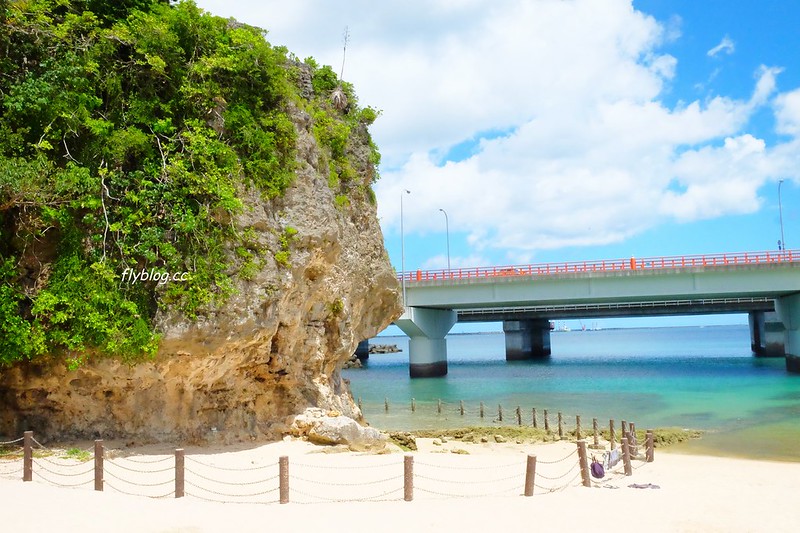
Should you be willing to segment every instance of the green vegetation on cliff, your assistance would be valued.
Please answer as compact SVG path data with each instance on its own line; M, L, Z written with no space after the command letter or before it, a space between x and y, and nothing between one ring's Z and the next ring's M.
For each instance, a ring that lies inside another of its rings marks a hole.
M231 275L252 276L259 254L269 254L281 267L289 266L292 228L287 228L276 250L251 249L247 234L237 233L230 221L242 208L241 193L253 187L266 198L280 196L294 179L296 131L287 107L303 108L312 118L314 132L329 161L331 188L345 199L356 174L346 152L350 134L375 120L375 110L357 108L351 86L341 83L330 68L296 61L285 49L271 46L260 29L207 14L188 1L173 5L158 0L78 1L56 0L0 0L0 365L48 354L64 355L75 363L92 351L131 360L156 353L159 341L152 322L160 304L174 306L189 318L226 300L233 290ZM160 284L156 279L132 284L129 276L143 272L189 273L181 282ZM329 102L332 90L342 90L351 104L337 109ZM310 76L312 91L301 91L303 73ZM375 173L359 189L368 193ZM230 249L241 268L231 268ZM372 166L379 162L373 147Z

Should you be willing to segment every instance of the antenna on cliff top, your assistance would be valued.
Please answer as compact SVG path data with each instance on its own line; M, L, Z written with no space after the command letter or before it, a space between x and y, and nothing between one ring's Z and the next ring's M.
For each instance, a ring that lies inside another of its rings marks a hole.
M350 35L349 30L347 26L345 26L343 34L343 56L342 65L340 73L340 80L343 79L343 72L345 63L346 55L346 50L349 40Z

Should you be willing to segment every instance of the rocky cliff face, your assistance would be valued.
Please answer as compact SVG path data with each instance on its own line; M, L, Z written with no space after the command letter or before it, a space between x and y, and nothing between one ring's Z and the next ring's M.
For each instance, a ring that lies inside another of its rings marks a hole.
M242 191L246 208L229 223L250 234L264 249L277 250L287 227L297 229L289 241L288 267L268 257L247 280L235 276L236 294L222 307L193 321L166 308L157 317L158 330L163 334L157 358L131 366L116 360L96 356L77 370L69 370L63 361L54 359L14 366L0 372L0 434L16 435L30 428L41 438L132 438L142 441L231 441L276 437L287 429L287 419L309 407L331 409L360 420L361 416L340 373L341 364L350 357L359 341L375 335L400 314L399 287L385 251L374 203L369 200L369 188L353 186L344 205L334 201L336 193L329 185L327 155L319 149L312 133L312 120L302 109L290 109L298 135L298 167L294 184L282 197L267 201L255 191ZM375 167L370 163L366 126L352 134L347 149L360 183L370 183ZM231 249L232 265L237 265Z

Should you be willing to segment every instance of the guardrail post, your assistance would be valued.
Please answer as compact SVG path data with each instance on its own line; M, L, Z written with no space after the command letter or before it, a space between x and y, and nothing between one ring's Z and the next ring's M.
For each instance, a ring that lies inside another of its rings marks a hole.
M532 426L533 428L537 428L537 421L536 412L536 408L532 408Z
M543 412L544 428L546 432L549 432L550 430L548 416L548 410L544 408Z
M413 455L407 453L404 457L404 501L408 502L413 500L414 483L413 482L413 466L414 460Z
M33 431L25 431L23 435L23 481L32 481L32 451Z
M562 412L559 411L557 416L558 430L559 439L563 439L563 421Z
M626 476L632 476L632 470L630 457L630 453L629 442L627 438L623 437L621 440L623 455L624 471Z
M485 414L485 411L484 404L481 400L480 405L480 418L484 418Z
M411 409L412 413L416 411L416 407L415 398L412 398L411 401Z
M175 449L175 498L181 498L185 496L185 460L184 449Z
M583 487L591 487L591 482L588 461L587 451L586 446L586 440L579 440L577 443L578 448L579 464L581 472L582 481Z
M103 440L95 440L94 445L94 491L104 491L104 451Z
M503 416L502 405L498 405L498 417L500 422L504 421L503 420Z
M463 400L460 400L460 415L463 416L464 416L465 412L465 409Z
M536 466L536 455L527 455L526 473L524 495L528 497L532 496L534 491L535 476Z
M597 418L593 418L593 445L595 449L599 448L599 435L598 422Z
M520 406L517 406L516 409L516 414L518 425L519 426L523 425L522 424L522 417L521 410Z
M654 462L654 434L653 430L647 430L646 435L646 462Z
M279 500L280 504L286 504L290 502L289 483L289 456L279 456Z
M580 415L576 415L576 438L577 440L581 440L582 436L581 435L581 417Z
M613 451L616 447L615 421L611 418L609 421L610 436L609 436L611 448Z

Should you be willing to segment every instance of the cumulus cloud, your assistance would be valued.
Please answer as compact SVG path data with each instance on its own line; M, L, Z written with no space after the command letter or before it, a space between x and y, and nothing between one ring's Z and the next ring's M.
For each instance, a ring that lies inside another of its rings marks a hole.
M729 55L735 52L735 45L733 41L726 35L719 44L707 51L707 55L710 57L714 57L721 53Z
M451 232L465 234L476 255L463 260L480 262L490 248L504 248L508 257L528 257L538 249L615 243L668 220L688 221L751 211L760 205L757 191L768 179L797 175L797 145L769 146L745 128L756 112L773 107L780 132L797 137L800 126L800 91L776 95L779 68L763 67L756 72L751 94L743 99L711 94L707 99L667 105L665 97L679 70L678 60L660 49L664 43L680 39L680 19L672 18L663 25L635 8L631 0L469 0L346 1L304 0L289 3L270 0L228 2L201 0L199 6L271 29L268 38L303 57L312 55L322 64L341 65L342 30L348 25L350 34L344 78L355 85L361 103L384 111L371 130L383 154L382 177L376 187L380 219L385 232L398 231L401 190L413 191L403 199L405 232L441 232L440 207L448 211ZM734 52L734 42L727 36L707 53L711 56ZM468 143L467 157L443 157L453 146Z

